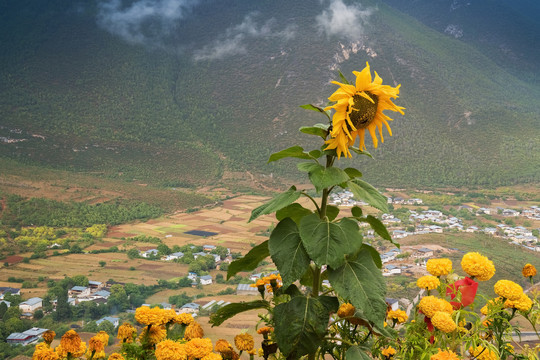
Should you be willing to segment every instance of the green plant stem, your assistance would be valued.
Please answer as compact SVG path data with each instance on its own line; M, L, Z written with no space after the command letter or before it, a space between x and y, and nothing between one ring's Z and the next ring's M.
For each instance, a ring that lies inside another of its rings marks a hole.
M350 346L353 346L354 344L347 340L340 338L326 337L322 340L335 341L339 341L343 343L345 343Z
M302 195L306 196L306 197L312 201L315 206L318 213L320 214L321 211L319 206L313 197L304 192L302 192Z
M312 294L314 297L318 297L319 295L320 290L320 286L321 268L317 266L313 263L311 267L313 275Z

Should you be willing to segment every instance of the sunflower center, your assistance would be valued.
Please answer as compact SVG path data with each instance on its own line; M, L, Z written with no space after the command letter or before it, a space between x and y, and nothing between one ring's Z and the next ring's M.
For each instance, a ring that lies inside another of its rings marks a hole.
M375 95L369 92L365 92L372 100L373 98L374 103L365 98L360 95L354 95L353 98L354 104L353 109L350 114L350 119L355 127L357 129L366 128L374 119L376 115L378 103L378 96ZM349 129L351 131L353 130Z

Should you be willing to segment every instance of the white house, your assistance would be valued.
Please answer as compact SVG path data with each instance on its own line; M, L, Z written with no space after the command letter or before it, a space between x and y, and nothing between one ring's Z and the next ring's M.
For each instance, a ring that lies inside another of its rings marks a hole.
M383 276L389 276L394 275L401 274L401 268L398 267L394 265L386 265L385 267L384 265Z
M38 309L42 308L42 299L38 297L33 297L19 304L19 309L24 313L32 313Z
M109 321L115 328L118 327L120 319L116 317L113 317L108 316L101 318L102 319L96 321L96 324L99 325L103 322L105 321Z
M4 296L7 294L16 295L20 295L20 289L18 288L4 287L0 287L0 300L4 299Z
M193 303L187 303L181 307L179 313L198 313L200 306L199 304Z
M141 253L141 256L145 258L148 258L152 256L157 256L159 251L156 249L151 249Z
M170 254L165 257L164 260L168 261L172 261L173 260L182 258L184 255L184 253L182 252L176 252L171 254Z
M85 297L90 295L91 291L92 290L88 287L82 286L74 286L68 291L68 295L70 296Z
M205 276L201 276L199 279L201 285L208 285L212 284L212 277L209 275L203 275Z

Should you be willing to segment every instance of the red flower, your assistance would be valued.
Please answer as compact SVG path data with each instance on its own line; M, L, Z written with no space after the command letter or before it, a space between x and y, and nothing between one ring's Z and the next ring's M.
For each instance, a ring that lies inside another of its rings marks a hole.
M451 299L454 299L461 292L461 302L450 302L456 310L469 305L473 303L477 292L478 287L478 283L466 276L465 278L457 281L449 286L447 289L446 295L450 295Z

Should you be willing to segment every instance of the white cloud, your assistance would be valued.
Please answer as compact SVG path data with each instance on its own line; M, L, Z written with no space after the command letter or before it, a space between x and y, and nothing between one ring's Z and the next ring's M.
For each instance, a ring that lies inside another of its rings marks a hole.
M203 60L211 60L220 59L230 56L248 53L248 41L251 39L258 39L281 38L285 40L291 39L295 34L295 25L290 25L280 31L275 31L275 19L271 19L260 25L256 23L257 12L246 15L241 24L228 28L224 35L218 38L210 44L194 52L194 60L198 61Z
M316 17L316 22L321 32L330 37L335 35L347 38L347 39L352 41L359 40L364 33L364 26L368 23L369 17L373 14L374 10L370 8L362 8L360 4L347 5L341 0L331 0L329 6L321 14Z
M128 6L123 6L122 0L99 0L98 5L98 25L111 33L120 37L129 43L156 46L160 46L165 38L173 34L178 21L186 17L192 8L196 6L202 0L136 0Z

